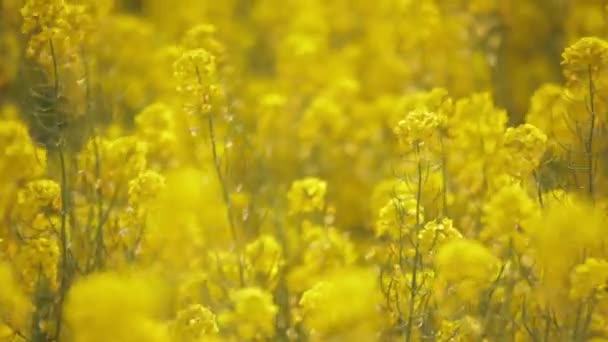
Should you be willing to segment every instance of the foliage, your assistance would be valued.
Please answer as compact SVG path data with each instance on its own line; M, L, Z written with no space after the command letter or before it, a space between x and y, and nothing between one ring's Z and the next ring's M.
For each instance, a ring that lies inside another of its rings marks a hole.
M605 0L399 0L354 1L340 0L176 0L0 0L0 341L96 342L101 341L608 341L608 139L608 15Z

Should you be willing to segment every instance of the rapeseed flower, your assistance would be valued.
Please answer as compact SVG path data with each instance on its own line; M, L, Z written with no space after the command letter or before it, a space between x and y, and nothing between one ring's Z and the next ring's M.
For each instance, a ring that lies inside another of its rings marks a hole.
M608 157L606 8L600 1L391 0L213 1L186 0L0 0L0 340L72 342L119 341L424 341L608 341L607 262Z

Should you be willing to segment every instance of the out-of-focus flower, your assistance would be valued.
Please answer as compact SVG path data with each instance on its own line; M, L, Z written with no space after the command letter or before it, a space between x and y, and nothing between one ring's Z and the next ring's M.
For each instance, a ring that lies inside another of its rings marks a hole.
M305 214L309 213L322 212L325 206L325 199L327 188L327 183L321 179L310 177L295 181L294 181L287 195L289 206L289 212L293 215L301 213Z
M275 326L274 321L278 310L277 306L273 303L271 294L257 287L250 287L237 290L231 293L230 297L234 306L233 310L221 314L219 318L220 326L233 327L238 337L246 340L272 338L275 334Z

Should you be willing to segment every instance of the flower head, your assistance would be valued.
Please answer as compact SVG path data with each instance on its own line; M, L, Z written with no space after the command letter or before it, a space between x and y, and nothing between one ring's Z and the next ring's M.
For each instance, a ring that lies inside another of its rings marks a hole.
M325 203L325 197L327 189L327 183L319 178L310 177L302 179L293 182L287 196L289 204L289 211L292 215L300 213L311 213L320 212L324 209Z
M533 170L538 166L543 155L546 149L547 137L544 133L534 126L530 124L525 124L515 127L509 127L504 134L504 146L506 150L507 166L517 174L525 175Z
M215 103L221 96L221 88L218 82L216 61L215 57L205 49L200 48L184 52L180 58L173 64L174 75L178 83L177 91L184 96L186 109L192 114L206 114L211 112Z
M601 71L605 71L608 61L608 42L596 37L586 37L580 39L572 45L566 48L562 55L562 64L564 71L564 75L570 85L577 86L581 85L586 86L590 77L597 81Z
M421 143L428 143L442 123L442 119L436 112L432 112L425 109L415 109L408 113L403 120L399 121L398 125L395 127L394 131L400 141L409 145Z
M199 304L192 304L178 312L175 322L175 334L179 341L190 342L200 341L201 337L218 333L219 331L217 324L215 315L207 308Z
M275 327L274 320L279 308L273 302L271 294L260 288L256 287L248 287L233 291L230 295L231 300L234 305L233 310L222 314L220 317L220 322L222 326L230 326L235 327L237 335L242 339L246 340L272 338L275 333Z

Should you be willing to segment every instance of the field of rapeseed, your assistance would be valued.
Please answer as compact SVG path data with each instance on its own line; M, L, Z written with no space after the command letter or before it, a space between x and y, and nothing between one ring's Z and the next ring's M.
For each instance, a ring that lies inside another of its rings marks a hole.
M595 0L0 0L0 342L27 342L438 341L608 341L608 40L608 1Z

